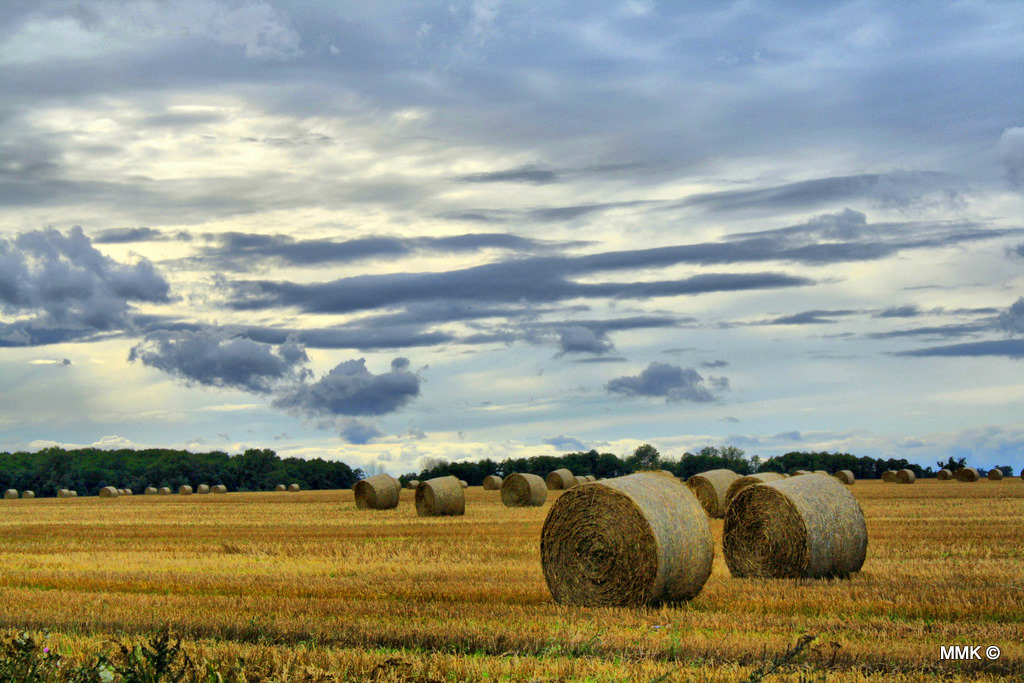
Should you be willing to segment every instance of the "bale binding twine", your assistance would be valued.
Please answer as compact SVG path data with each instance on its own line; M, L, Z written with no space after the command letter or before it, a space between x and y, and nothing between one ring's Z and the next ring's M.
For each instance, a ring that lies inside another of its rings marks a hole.
M502 484L501 491L501 497L503 504L507 507L538 507L543 505L546 500L548 490L544 479L537 475L516 473L506 477Z
M380 510L397 508L400 498L400 488L398 482L388 474L382 473L357 481L353 489L357 509L375 509Z

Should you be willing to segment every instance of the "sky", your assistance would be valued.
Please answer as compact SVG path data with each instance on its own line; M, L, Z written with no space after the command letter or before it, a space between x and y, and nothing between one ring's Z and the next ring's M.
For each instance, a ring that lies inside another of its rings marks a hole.
M46 446L165 447L197 451L272 448L283 457L321 457L396 474L418 470L431 459L499 459L593 449L622 455L647 442L672 459L703 447L733 445L764 458L796 450L839 451L931 465L954 456L981 467L1024 466L1024 12L1021 2L588 2L252 0L7 0L0 4L0 379L0 450L35 450Z

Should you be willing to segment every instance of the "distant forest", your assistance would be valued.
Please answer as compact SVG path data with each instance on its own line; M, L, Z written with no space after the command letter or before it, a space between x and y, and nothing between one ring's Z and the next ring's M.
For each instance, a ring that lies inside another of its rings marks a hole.
M304 490L347 489L367 474L344 463L319 459L281 458L271 449L250 449L237 456L218 451L203 453L167 449L117 450L47 448L35 453L0 453L0 489L32 490L39 496L53 496L62 488L78 491L80 495L95 495L103 487L129 488L138 493L147 486L176 488L182 485L223 484L231 491L253 491L272 490L279 484L298 483ZM665 469L684 479L709 469L728 468L742 474L767 471L790 472L798 469L835 471L850 469L858 479L880 478L885 470L911 469L917 477L935 476L935 470L900 459L884 459L825 452L793 452L769 458L747 457L742 449L730 446L719 448L710 446L677 458L665 458L653 447L645 443L628 456L592 451L550 456L468 462L450 462L439 459L428 460L424 469L399 476L402 483L452 474L472 485L480 485L489 474L531 473L545 476L554 469L566 468L578 475L592 474L598 477L615 477L646 469ZM955 469L965 466L963 458L935 465ZM1007 474L1013 474L1009 467L999 467Z

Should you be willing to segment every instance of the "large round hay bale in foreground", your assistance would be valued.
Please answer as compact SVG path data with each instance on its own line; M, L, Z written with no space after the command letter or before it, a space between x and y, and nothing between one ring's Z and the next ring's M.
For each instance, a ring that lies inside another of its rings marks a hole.
M847 487L834 478L795 477L746 488L731 501L725 517L723 535L723 550L728 568L734 577L775 578L810 578L841 577L860 570L865 560L868 538L864 515L856 499Z
M938 471L937 475L937 479L943 481L947 481L952 479L953 475L951 471L947 469L943 468Z
M155 487L149 486L144 489L144 495L155 495L159 492L158 491Z
M726 492L725 502L726 508L738 493L748 486L786 479L784 475L773 472L764 472L738 478L730 484Z
M382 473L357 481L353 488L356 505L358 509L392 509L398 506L400 498L400 488L398 482L388 474Z
M516 473L506 477L502 484L501 491L501 497L503 504L507 507L535 507L542 506L546 500L547 490L546 481L537 475Z
M162 487L158 490L159 495L171 495L171 489L168 487Z
M483 479L483 486L484 490L500 490L503 483L502 477L495 475L489 475Z
M896 483L901 484L913 484L916 480L916 476L912 470L906 469L902 469L896 472Z
M283 492L287 491L287 487L283 484L279 484L275 486L275 491L279 492Z
M300 490L300 485L297 483L292 483L287 487L287 491L290 492L299 492Z
M14 489L7 489L4 493L4 499L18 499L18 491Z
M893 470L888 470L882 473L882 478L883 482L891 483L896 481L897 472Z
M708 516L712 518L720 518L724 517L726 506L726 494L731 484L739 478L738 474L728 469L715 469L692 476L685 482L701 504Z
M570 470L563 468L550 472L545 479L548 490L564 490L572 488L576 485L576 480Z
M24 499L33 499L36 497L35 496L34 492L30 490L26 490L21 493L21 498Z
M99 493L99 497L104 498L115 498L119 496L119 490L112 486L108 486L100 489Z
M545 519L541 537L541 560L546 581L555 602L569 605L638 607L681 602L695 597L702 589L711 571L713 556L713 540L707 515L691 491L679 482L652 472L641 472L569 490L555 502Z
M212 487L211 491L215 494L227 494L227 489L226 485L220 484L221 485L216 485Z
M846 485L853 485L855 482L855 477L852 471L848 470L841 470L836 473L835 477L842 483Z
M195 493L203 495L210 493L210 489L209 485L204 484L200 484Z
M179 495L189 495L193 494L193 488L189 485L182 485L179 489Z
M418 486L420 482L419 480L414 479L407 482L406 487L407 489L411 489L415 490Z
M987 477L989 480L996 481L1002 480L1004 475L1001 470L994 468L987 472Z
M454 516L463 515L465 511L465 494L459 480L452 476L444 476L425 481L420 483L416 490L415 501L418 516Z

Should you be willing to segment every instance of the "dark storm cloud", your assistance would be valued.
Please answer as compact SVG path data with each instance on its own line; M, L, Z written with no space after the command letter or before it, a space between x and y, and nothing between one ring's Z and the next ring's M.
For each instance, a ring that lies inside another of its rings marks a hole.
M403 407L420 393L420 377L408 371L408 360L404 358L394 358L390 371L375 375L366 368L365 359L361 358L342 362L316 382L306 382L277 396L273 402L274 406L310 416L336 417L341 416L373 416L391 413Z
M998 340L973 342L917 349L893 353L892 355L915 357L967 357L1000 356L1015 359L1024 358L1024 339L1006 339Z
M352 418L347 418L340 421L339 428L339 435L348 443L356 445L362 445L367 444L384 435L376 425L371 421Z
M588 450L587 446L579 440L573 437L569 437L562 435L556 435L542 440L542 443L553 446L557 450L561 452L584 452Z
M192 238L186 231L179 231L172 234L147 227L137 227L135 228L113 228L100 231L93 236L93 242L97 244L115 244L174 240L187 241Z
M145 340L131 349L128 360L133 362L137 360L185 381L215 387L239 389L255 393L267 394L284 384L293 384L305 378L310 372L303 367L309 360L302 346L288 340L276 347L214 330L197 331L155 332L146 336Z
M456 181L467 183L487 183L506 182L536 184L547 184L559 181L559 175L553 171L534 165L526 165L515 168L499 171L468 174L456 177Z
M638 375L615 378L606 383L605 388L607 392L630 397L656 397L663 398L669 403L683 401L703 403L716 400L712 390L728 388L728 382L721 378L703 378L694 368L685 368L667 363L653 362Z

